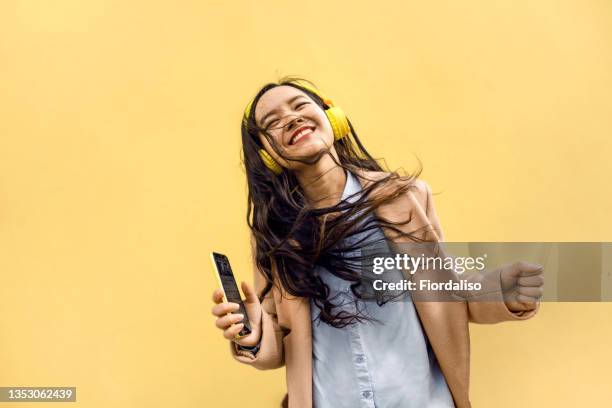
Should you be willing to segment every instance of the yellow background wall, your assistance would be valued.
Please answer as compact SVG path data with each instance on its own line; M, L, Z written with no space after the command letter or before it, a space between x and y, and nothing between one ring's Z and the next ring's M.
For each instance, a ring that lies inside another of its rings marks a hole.
M239 278L249 279L245 183L239 160L239 123L242 110L259 85L290 73L311 78L347 111L368 149L395 168L413 169L418 155L426 166L422 177L431 184L448 241L612 241L612 198L609 177L612 172L612 2L601 0L307 2L259 1L255 2L74 0L48 1L5 0L0 3L0 386L77 386L78 407L181 407L238 406L246 394L255 407L274 407L284 392L284 371L259 372L234 362L213 323L210 297L215 285L207 256L212 249L228 253ZM475 407L602 406L610 391L612 304L544 304L538 317L528 322L473 327L472 396Z

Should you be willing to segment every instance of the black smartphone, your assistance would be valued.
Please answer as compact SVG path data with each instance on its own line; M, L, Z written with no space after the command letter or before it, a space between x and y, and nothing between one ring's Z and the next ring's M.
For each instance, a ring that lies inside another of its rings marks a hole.
M236 303L240 306L237 312L243 314L244 318L241 322L245 325L237 336L239 338L246 336L251 333L251 328L247 313L241 298L241 295L237 285L227 256L212 251L211 256L214 270L224 295L224 301Z

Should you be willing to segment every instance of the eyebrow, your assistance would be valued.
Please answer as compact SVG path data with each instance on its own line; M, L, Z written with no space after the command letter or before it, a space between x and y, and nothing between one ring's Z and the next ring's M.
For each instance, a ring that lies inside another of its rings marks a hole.
M260 126L262 126L263 128L266 119L273 114L277 113L278 109L273 109L273 110L269 112L262 117L260 121ZM301 97L306 98L308 98L304 95L300 95L302 94L294 96L295 97L290 98L287 103L290 104L296 100Z

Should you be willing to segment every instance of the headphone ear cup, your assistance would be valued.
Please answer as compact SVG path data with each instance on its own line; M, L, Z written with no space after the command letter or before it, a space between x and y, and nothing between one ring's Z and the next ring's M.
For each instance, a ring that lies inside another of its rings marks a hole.
M278 175L282 172L282 168L270 155L265 149L260 149L259 154L265 166L276 175Z
M332 128L334 136L334 140L339 140L348 135L350 131L350 128L345 114L340 107L335 106L329 108L325 111Z

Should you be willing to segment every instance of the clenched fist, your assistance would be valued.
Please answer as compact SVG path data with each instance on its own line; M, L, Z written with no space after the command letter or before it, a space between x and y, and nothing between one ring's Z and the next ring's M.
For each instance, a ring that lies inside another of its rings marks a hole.
M509 310L516 312L534 310L543 293L543 286L544 282L543 269L541 265L521 261L506 265L501 267L501 283L504 300Z

